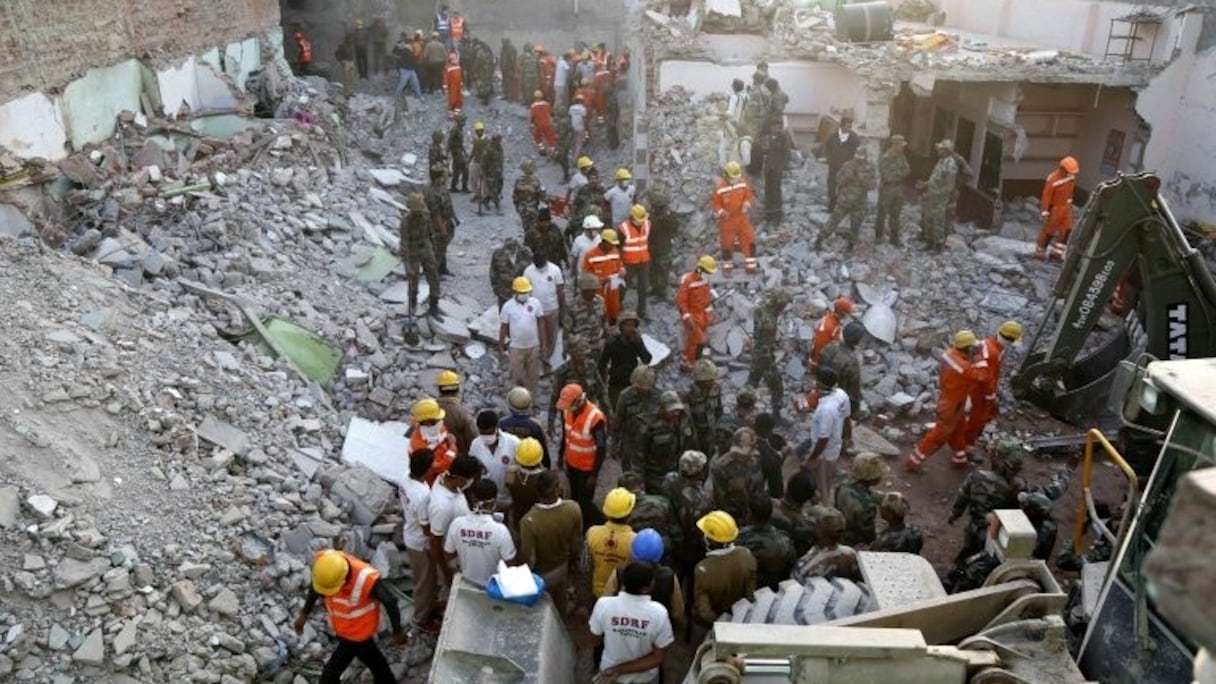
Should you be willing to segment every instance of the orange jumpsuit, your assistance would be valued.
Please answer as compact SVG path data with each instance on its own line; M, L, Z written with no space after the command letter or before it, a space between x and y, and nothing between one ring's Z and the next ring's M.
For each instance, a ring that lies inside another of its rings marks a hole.
M447 93L447 102L449 113L461 109L463 105L463 75L462 66L451 64L446 67L444 78L444 87Z
M1047 212L1037 243L1038 249L1044 249L1052 238L1057 239L1058 249L1062 250L1072 228L1072 201L1076 185L1075 176L1069 174L1061 168L1057 169L1047 177L1041 200L1041 212Z
M976 366L981 368L981 378L971 392L971 412L966 426L965 442L968 447L974 444L986 425L997 417L999 407L997 398L1003 355L1005 347L998 336L992 335L984 338ZM986 362L985 366L980 366L980 362Z
M713 321L712 294L710 283L700 276L699 272L693 271L683 275L680 281L676 297L677 308L680 313L685 333L685 343L683 353L684 364L690 366L697 361L699 348L707 342L707 329Z
M548 101L542 99L532 102L530 110L530 119L534 140L537 145L545 149L554 149L556 145L556 135L552 123L552 106Z
M593 103L587 103L590 108L593 104L596 115L600 120L605 119L607 99L614 79L613 73L606 66L597 69L592 81L592 88L595 93L595 99Z
M812 366L817 366L824 348L832 342L842 339L843 329L839 316L833 311L829 310L816 326L812 342L812 349L810 357Z
M728 260L737 243L746 258L754 256L755 233L747 213L748 209L755 203L755 195L745 179L741 178L733 181L723 179L718 182L712 197L712 206L719 223L720 248Z
M409 452L412 453L417 450L427 448L432 449L435 456L431 467L423 477L429 486L433 485L438 476L447 471L457 454L455 438L445 430L443 436L435 444L430 444L423 436L420 429L416 425L409 436Z
M605 316L609 325L615 325L620 312L621 303L620 289L624 281L624 268L619 250L605 242L601 243L587 250L582 259L582 270L598 277L600 284L600 293L605 303Z
M541 88L549 102L555 102L555 97L554 87L557 61L556 56L551 55L547 55L541 58L540 63Z
M951 464L964 467L970 463L965 450L965 436L968 418L966 414L966 404L969 397L982 380L986 371L986 362L981 359L972 362L964 351L950 347L943 356L940 368L940 393L936 408L936 424L917 444L912 459L918 466L948 443L954 452Z

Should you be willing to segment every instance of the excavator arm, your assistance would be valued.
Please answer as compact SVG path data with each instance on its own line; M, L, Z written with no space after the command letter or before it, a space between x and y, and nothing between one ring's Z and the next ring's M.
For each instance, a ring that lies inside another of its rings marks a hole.
M1201 255L1191 246L1159 193L1161 183L1157 175L1121 175L1096 187L1085 207L1082 220L1070 237L1066 260L1053 292L1053 301L1019 371L1011 378L1014 395L1037 405L1063 421L1082 426L1101 423L1119 362L1146 353L1160 360L1216 356L1216 284ZM1090 337L1121 282L1137 291L1136 304L1127 306L1120 327L1103 333L1100 343Z

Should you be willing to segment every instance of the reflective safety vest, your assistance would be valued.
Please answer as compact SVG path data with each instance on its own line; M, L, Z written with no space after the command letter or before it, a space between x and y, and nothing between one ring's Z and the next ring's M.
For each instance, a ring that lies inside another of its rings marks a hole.
M454 17L451 19L450 28L451 36L453 41L458 41L462 39L464 35L464 29L465 21L464 17Z
M409 444L409 453L422 449L431 449L435 456L431 467L426 473L424 478L428 486L433 485L438 476L447 471L456 456L456 448L453 440L449 439L449 432L445 429L443 433L443 437L434 444L430 444L422 434L420 427L416 425L410 433Z
M611 277L620 275L623 270L620 254L614 250L609 253L602 244L588 250L585 254L583 260L583 267L585 271L594 275L600 280L601 286L606 285Z
M436 31L442 33L446 33L450 32L450 22L449 15L445 12L436 13L435 23Z
M811 358L813 364L818 364L824 348L832 342L842 339L842 328L840 318L832 311L828 311L821 320L815 329L813 338Z
M686 319L712 313L712 290L709 282L693 271L685 274L680 279L676 300L677 308L683 319Z
M975 366L983 369L981 384L977 389L982 390L983 398L992 401L996 400L1002 365L1004 346L997 336L988 336L982 342L981 350Z
M330 623L336 636L349 641L362 642L374 637L379 627L380 615L380 604L371 596L371 592L380 575L371 565L349 554L343 553L349 565L349 569L346 581L338 592L331 596L324 597ZM316 557L320 557L325 551L316 553Z
M579 412L566 411L564 417L565 441L565 461L570 468L585 472L593 472L595 465L597 446L593 433L596 427L606 421L606 417L599 408L588 400Z
M618 234L624 238L622 249L622 261L626 264L635 264L648 263L650 259L648 243L651 227L649 219L642 221L641 225L635 225L631 219L627 219L618 226Z

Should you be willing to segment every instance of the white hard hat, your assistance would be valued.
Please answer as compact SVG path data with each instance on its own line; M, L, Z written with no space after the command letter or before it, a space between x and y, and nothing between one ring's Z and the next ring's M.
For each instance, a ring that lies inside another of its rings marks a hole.
M593 214L584 218L582 225L583 229L599 229L605 226L598 216Z

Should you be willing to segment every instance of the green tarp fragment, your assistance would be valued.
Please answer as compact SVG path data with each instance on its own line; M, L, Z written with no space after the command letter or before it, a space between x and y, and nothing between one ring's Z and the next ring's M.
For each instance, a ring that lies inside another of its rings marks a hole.
M263 320L263 325L267 334L274 338L275 345L282 350L306 377L322 385L328 384L339 366L342 355L341 351L314 333L285 319L271 316ZM275 356L275 352L255 329L243 337L244 340L256 345L266 354Z
M401 260L385 247L376 247L369 261L361 266L356 271L356 279L362 282L376 282L381 280L401 264Z

